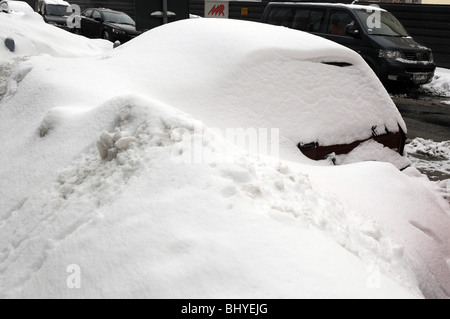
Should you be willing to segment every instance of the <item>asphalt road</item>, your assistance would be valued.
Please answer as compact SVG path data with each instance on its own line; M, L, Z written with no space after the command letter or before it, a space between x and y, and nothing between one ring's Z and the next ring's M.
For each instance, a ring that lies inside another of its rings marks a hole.
M441 99L426 97L398 97L394 96L393 100L400 112L407 126L408 131L407 134L408 139L412 139L419 137L432 140L436 142L446 141L450 141L450 104L442 103ZM420 171L428 176L430 180L437 181L449 179L450 175L444 171L428 168L426 164L424 167L417 167ZM435 161L439 162L442 160L423 156L420 159L431 164ZM414 157L418 157L417 153ZM430 165L432 168L434 165Z
M438 100L428 100L405 97L395 97L394 95L393 100L406 123L408 131L407 135L409 139L420 137L433 140L437 142L450 140L450 104L443 103Z

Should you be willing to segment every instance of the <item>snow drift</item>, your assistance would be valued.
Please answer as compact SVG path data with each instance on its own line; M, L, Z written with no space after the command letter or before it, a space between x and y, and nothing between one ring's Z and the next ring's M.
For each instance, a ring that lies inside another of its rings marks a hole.
M0 81L0 149L0 296L5 298L24 297L55 297L96 298L100 297L155 298L396 298L447 297L450 289L449 207L415 168L400 172L390 164L369 162L335 167L306 160L295 147L299 135L334 143L365 134L366 123L390 129L405 124L375 76L355 53L327 41L292 30L246 22L196 19L174 23L155 29L113 51L101 42L66 34L75 49L65 53L59 41L24 54L2 51L2 77ZM280 158L256 156L225 141L215 129L246 128L280 128ZM342 73L358 81L359 88L346 95L335 87L334 76ZM195 163L184 160L197 149L227 161L202 161ZM320 63L339 58L353 65L343 68ZM349 112L352 105L368 105L366 99L373 101L366 113ZM308 105L332 115L321 120L312 114ZM58 31L37 21L32 23L56 36L64 36ZM25 34L27 22L15 18L14 22ZM39 33L33 41L45 42L47 35ZM331 81L318 84L320 74ZM78 285L72 285L72 275L78 275ZM0 14L0 23L12 22ZM315 86L303 76L312 76ZM92 52L84 54L88 46L93 46Z

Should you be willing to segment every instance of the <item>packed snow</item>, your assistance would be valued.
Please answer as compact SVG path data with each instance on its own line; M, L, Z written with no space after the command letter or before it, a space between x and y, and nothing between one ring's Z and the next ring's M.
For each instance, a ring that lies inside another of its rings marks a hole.
M113 51L111 42L90 40L48 26L38 19L0 14L1 42L8 37L15 39L17 51L0 48L0 257L0 298L435 298L447 298L450 294L450 206L431 181L412 166L402 172L389 163L367 161L333 167L328 161L314 162L305 158L296 147L300 137L326 144L343 143L369 136L371 127L392 131L406 126L386 91L358 55L329 41L288 29L244 21L197 19L175 22L150 31ZM255 153L231 143L223 132L230 128L255 128L269 145L269 151ZM338 58L353 65L345 68L323 64ZM375 145L369 144L356 151L364 154ZM335 84L339 77L350 79L341 86Z
M426 92L430 94L442 97L450 97L450 70L448 69L437 67L435 73L435 75L432 81L428 84L422 86L422 89Z
M421 138L416 138L406 145L406 150L409 155L414 167L418 168L421 172L426 173L429 178L435 182L438 191L450 202L450 141L436 142L435 141Z

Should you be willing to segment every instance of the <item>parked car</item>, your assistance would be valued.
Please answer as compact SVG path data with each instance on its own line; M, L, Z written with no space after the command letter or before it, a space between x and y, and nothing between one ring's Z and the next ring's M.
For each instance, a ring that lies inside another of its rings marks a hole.
M62 28L68 30L67 24L67 20L71 13L72 13L72 9L69 3L65 1L61 0L39 0L37 3L37 12L43 17L45 22Z
M336 42L352 49L360 54L378 76L382 82L401 82L419 85L431 82L436 68L431 50L419 44L410 36L402 25L392 14L385 10L375 6L335 4L325 3L268 3L262 17L262 22L291 28L309 32Z
M1 12L8 13L16 12L17 13L33 13L34 11L31 6L27 3L23 1L17 1L5 0L0 2L0 8Z
M113 42L118 41L124 43L141 34L136 28L135 21L125 13L103 8L88 8L81 13L81 28L80 33L85 36L91 38L102 38Z

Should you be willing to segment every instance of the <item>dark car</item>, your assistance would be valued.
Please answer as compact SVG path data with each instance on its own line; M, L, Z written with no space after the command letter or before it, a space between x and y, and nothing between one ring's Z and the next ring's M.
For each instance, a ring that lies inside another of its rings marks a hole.
M135 21L125 13L103 8L88 8L81 13L81 28L79 31L81 35L91 38L102 38L113 42L118 41L124 43L138 36L141 32L137 31L135 25Z
M416 85L428 83L432 80L436 67L433 60L432 50L417 43L407 32L398 20L388 11L372 6L319 3L273 3L268 4L263 14L262 22L291 28L312 33L343 45L359 53L384 83L401 82Z

